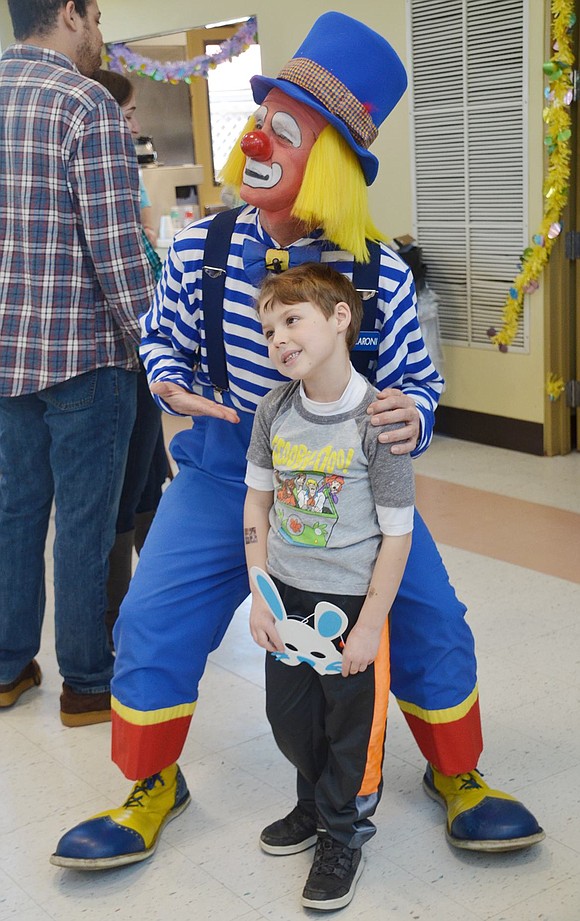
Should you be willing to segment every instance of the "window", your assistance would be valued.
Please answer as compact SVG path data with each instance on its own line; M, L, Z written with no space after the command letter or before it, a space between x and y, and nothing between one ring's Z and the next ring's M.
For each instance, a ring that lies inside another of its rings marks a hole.
M208 74L208 87L214 179L215 181L249 116L256 108L250 88L250 77L261 72L260 46L256 44L249 47L243 54L229 62L221 64ZM216 54L219 50L219 44L206 44L206 54Z
M526 125L527 97L527 0L416 0L408 0L411 76L411 121L413 133L415 233L428 267L427 282L439 297L441 337L450 344L492 348L487 333L489 327L501 328L503 306L527 239L526 190L527 186ZM528 349L527 308L511 351Z

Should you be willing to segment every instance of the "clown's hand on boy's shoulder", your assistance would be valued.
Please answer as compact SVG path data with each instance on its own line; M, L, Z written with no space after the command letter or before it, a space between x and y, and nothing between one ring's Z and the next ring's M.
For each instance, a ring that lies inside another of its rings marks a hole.
M275 619L272 612L263 599L257 596L253 596L251 605L250 616L250 630L253 640L261 647L270 652L284 652L285 647L279 635L275 625Z
M150 386L151 392L161 398L173 412L187 416L212 416L233 423L239 423L239 417L234 409L197 395L178 385L169 381L155 381Z
M422 417L413 398L396 388L387 388L377 394L377 399L369 405L367 412L372 415L371 424L379 426L404 423L400 427L380 433L378 437L379 441L392 444L392 454L403 454L412 452L418 444L421 435Z

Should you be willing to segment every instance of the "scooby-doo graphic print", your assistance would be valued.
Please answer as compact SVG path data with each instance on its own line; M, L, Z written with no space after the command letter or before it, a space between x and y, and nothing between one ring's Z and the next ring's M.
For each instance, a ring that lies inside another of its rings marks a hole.
M338 517L337 505L339 493L344 483L344 476L313 474L307 471L301 471L293 475L284 475L276 470L274 475L277 483L274 497L275 509L283 535L293 543L309 546L326 546Z

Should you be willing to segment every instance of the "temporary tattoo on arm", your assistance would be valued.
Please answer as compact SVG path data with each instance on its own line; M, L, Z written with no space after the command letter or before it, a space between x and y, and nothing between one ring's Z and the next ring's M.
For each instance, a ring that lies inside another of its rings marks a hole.
M258 542L257 532L255 527L250 527L244 529L245 544L250 544Z

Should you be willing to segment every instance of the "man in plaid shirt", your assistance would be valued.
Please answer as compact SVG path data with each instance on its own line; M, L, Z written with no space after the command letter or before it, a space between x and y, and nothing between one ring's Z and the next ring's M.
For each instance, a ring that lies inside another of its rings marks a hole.
M56 651L63 682L60 719L69 727L110 719L109 687L113 663L104 623L107 558L114 539L116 515L128 444L134 418L139 314L149 306L153 280L141 244L137 161L121 109L105 89L89 78L100 65L102 41L97 0L8 0L17 43L8 48L0 60L0 552L0 707L12 706L24 691L42 680L35 658L39 648L45 600L44 550L53 499L56 506L54 561Z

